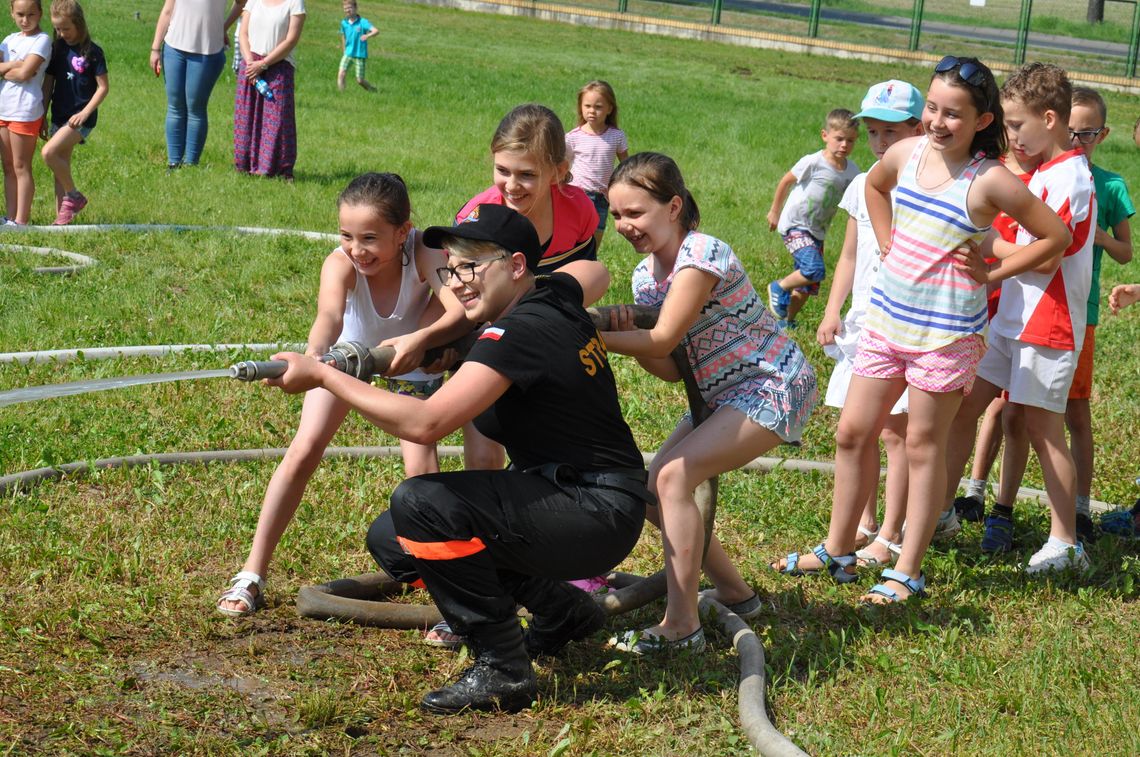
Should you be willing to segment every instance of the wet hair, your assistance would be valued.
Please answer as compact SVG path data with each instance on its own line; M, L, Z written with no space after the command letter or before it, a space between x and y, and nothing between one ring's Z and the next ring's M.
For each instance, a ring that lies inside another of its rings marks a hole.
M859 125L852 111L841 108L837 108L830 111L826 117L822 129L826 131L833 130L845 131L852 130L858 131Z
M396 173L385 173L369 172L354 178L340 194L337 199L338 209L346 205L355 207L366 206L373 208L384 220L393 226L401 226L410 219L411 211L410 201L405 181Z
M49 13L50 18L66 18L73 25L80 35L80 42L75 46L79 51L84 56L88 54L92 42L88 29L83 9L76 0L52 0ZM53 58L57 52L62 53L63 48L69 45L57 33L54 33Z
M565 131L561 121L551 109L539 104L531 103L516 106L500 122L492 138L490 146L492 153L505 152L523 152L535 157L541 165L557 173L559 166L566 161ZM558 178L558 184L569 182L569 172Z
M688 231L696 230L700 222L699 209L694 198L687 188L678 166L673 159L660 153L643 152L634 155L618 165L611 176L608 186L612 187L619 184L625 184L642 189L661 204L669 203L673 197L680 197L683 203L678 221Z
M1006 80L1001 89L1001 95L1003 99L1019 102L1041 115L1048 110L1054 111L1060 120L1067 123L1071 108L1072 98L1072 87L1064 69L1052 64L1036 62L1024 65Z
M1004 121L1004 115L995 78L991 70L977 58L966 57L957 59L960 64L944 72L935 72L930 80L941 79L946 85L965 89L970 93L972 102L979 116L989 112L994 118L989 125L975 134L970 146L971 154L975 155L979 153L990 159L998 159L1007 152L1008 144ZM973 64L983 76L982 82L976 85L968 82L961 77L960 68L967 63Z
M577 125L582 126L585 122L582 113L582 100L587 93L594 92L601 95L610 109L605 121L606 125L614 128L618 128L618 107L614 91L609 83L603 80L593 80L579 90L577 98Z
M1082 86L1074 86L1072 90L1071 104L1092 108L1097 112L1100 118L1102 126L1107 122L1107 106L1102 96L1093 88Z

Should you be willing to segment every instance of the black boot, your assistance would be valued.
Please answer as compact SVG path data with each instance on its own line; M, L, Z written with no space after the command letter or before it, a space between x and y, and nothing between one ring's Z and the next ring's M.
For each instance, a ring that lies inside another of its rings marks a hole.
M515 712L529 707L537 695L537 681L522 642L522 630L516 618L490 625L470 627L468 637L476 657L474 665L464 672L456 682L444 688L429 692L421 701L421 709L436 714L453 714L468 710L496 710Z
M532 659L542 655L555 656L570 642L584 639L599 630L605 625L607 614L603 609L590 595L578 588L564 583L558 583L549 593L547 601L537 608L532 605L528 606L532 613L532 617L524 636L526 650Z

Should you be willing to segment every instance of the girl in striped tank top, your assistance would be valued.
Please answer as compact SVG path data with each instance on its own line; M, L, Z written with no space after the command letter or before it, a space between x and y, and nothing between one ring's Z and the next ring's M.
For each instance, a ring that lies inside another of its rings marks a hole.
M1006 139L998 89L991 71L977 59L947 56L934 68L923 116L925 135L896 143L868 173L865 202L884 258L858 346L848 398L837 426L836 479L828 538L801 561L795 552L775 567L793 575L826 570L842 584L855 580L853 548L861 507L876 484L879 463L877 439L891 407L905 390L909 401L907 448L909 473L906 538L895 568L884 570L882 579L862 600L886 604L926 592L921 563L939 518L947 474L945 455L948 430L963 397L972 387L978 362L985 349L987 285L1039 265L1066 243L1067 232L1054 214L996 159L1006 151ZM1005 211L1039 238L989 267L976 250L1000 211ZM893 209L890 192L897 187Z

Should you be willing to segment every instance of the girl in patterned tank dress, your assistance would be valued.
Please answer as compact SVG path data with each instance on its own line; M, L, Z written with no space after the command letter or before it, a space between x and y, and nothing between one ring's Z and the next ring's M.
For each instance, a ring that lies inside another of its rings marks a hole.
M634 356L645 369L668 382L681 380L670 353L682 345L702 396L714 413L698 427L686 413L657 454L650 469L650 486L659 499L658 507L647 508L647 517L660 528L664 547L668 592L666 615L660 623L642 631L628 631L611 641L620 649L637 653L704 647L704 637L698 614L698 587L705 530L693 495L700 482L739 467L781 443L796 443L818 396L815 374L795 342L780 330L731 248L720 239L698 232L699 212L674 160L658 153L640 153L623 162L615 171L609 185L610 206L617 231L646 257L633 272L634 302L661 309L657 324L649 330L634 329L629 311L623 308L603 337L608 350ZM742 578L713 535L702 567L716 586L708 594L744 618L756 617L761 609L760 599Z
M860 511L877 481L879 464L877 439L889 411L904 390L908 392L907 456L909 473L905 540L894 570L889 568L862 601L881 604L925 594L926 579L920 564L937 526L945 490L947 433L964 395L972 388L977 367L985 348L984 331L987 325L987 285L1043 264L1067 244L1068 231L1055 215L997 160L1006 151L1006 137L997 86L989 69L976 59L946 56L934 70L923 115L924 135L895 143L867 175L866 204L884 260L876 282L856 354L850 388L836 432L836 469L831 520L827 539L806 555L791 554L771 566L791 576L828 571L840 584L856 580L853 548ZM996 215L1004 210L1039 239L988 266L977 252ZM893 209L890 192L897 187Z

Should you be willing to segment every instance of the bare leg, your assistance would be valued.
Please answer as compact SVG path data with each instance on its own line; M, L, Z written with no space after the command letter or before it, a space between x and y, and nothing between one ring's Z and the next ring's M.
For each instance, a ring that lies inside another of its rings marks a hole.
M1076 469L1065 438L1064 415L1032 406L1025 406L1026 431L1041 464L1043 476L1052 511L1050 536L1071 544L1077 543L1075 524Z
M979 428L975 448L971 477L975 479L985 481L989 476L1002 444L1003 438L1001 418L1003 410L1008 401L999 396L992 401L987 407Z
M1069 399L1066 407L1065 420L1070 434L1071 452L1076 467L1077 481L1077 495L1091 497L1091 484L1094 472L1094 451L1093 436L1089 398Z
M14 221L17 213L17 201L18 195L17 178L13 161L13 153L12 136L9 129L0 127L0 155L2 159L7 218Z
M438 455L436 444L420 444L400 439L401 448L405 471L405 477L409 478L429 473L439 472Z
M1000 396L1000 388L979 377L975 381L972 392L962 400L950 426L945 458L947 473L945 480L944 500L942 510L946 511L950 509L962 475L972 450L972 442L976 436L978 420L995 397ZM908 503L908 518L912 503ZM912 483L909 491L914 491Z
M250 553L242 569L264 577L273 553L296 510L309 480L321 461L324 451L347 415L349 406L322 389L314 389L305 395L299 427L283 459L276 469L266 490ZM244 605L235 601L227 601L222 606L240 611Z
M906 435L906 452L909 465L908 493L906 510L907 534L895 569L917 580L921 574L921 565L944 505L943 494L946 490L947 467L945 463L948 438L953 420L962 402L962 391L938 393L926 392L911 386L909 390L909 411ZM907 586L889 580L890 587L905 599L909 594ZM875 602L883 598L874 595L865 595L863 600ZM971 427L968 438L974 438Z
M908 416L905 412L895 415L889 415L880 436L887 455L887 474L884 515L879 531L880 535L890 542L897 543L902 540L902 527L906 515L908 480L909 475L906 448L906 433ZM889 550L881 544L873 542L865 548L881 563L887 563L891 558Z
M802 309L809 297L807 293L797 290L791 291L788 309L787 321L793 321L795 317Z
M337 84L338 88L341 92L345 90L346 80L346 70L338 70Z
M71 159L74 147L83 139L81 133L66 124L59 128L49 141L41 148L41 154L45 163L52 172L55 179L57 199L61 199L62 195L76 190L76 186L71 173Z
M1025 406L1008 401L1002 413L1002 423L1005 439L997 498L997 503L1013 508L1026 470L1030 448L1030 440L1027 434L1025 412Z
M780 443L779 437L750 420L747 416L734 408L724 407L694 430L686 424L677 427L670 439L668 447L655 458L651 472L652 487L658 496L668 595L665 616L657 626L648 629L650 634L672 640L682 638L696 631L701 626L697 611L697 593L705 528L694 499L694 490L704 480L740 466ZM724 597L746 599L752 593L718 543L712 541L704 567Z
M841 556L852 552L861 509L878 481L879 461L878 438L891 408L906 387L904 378L876 379L855 375L851 381L836 433L835 485L829 530L823 546L831 556ZM823 567L816 556L810 552L801 555L799 566L806 570L816 570ZM770 565L781 571L786 567L786 560L782 559Z
M30 219L31 208L35 191L35 184L32 168L32 164L38 137L11 133L9 137L11 143L13 166L16 179L17 191L16 214L13 220L21 224L27 224Z
M377 89L365 79L357 79L357 83L365 90L371 92L375 91Z
M464 461L465 469L470 470L484 469L491 470L499 470L505 468L505 451L502 446L482 434L477 430L471 421L463 425L464 451Z

